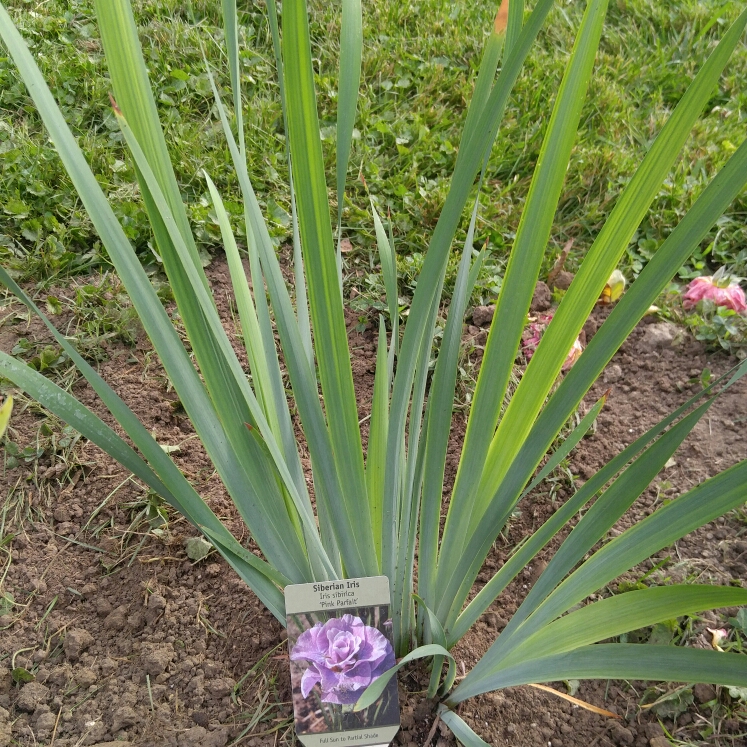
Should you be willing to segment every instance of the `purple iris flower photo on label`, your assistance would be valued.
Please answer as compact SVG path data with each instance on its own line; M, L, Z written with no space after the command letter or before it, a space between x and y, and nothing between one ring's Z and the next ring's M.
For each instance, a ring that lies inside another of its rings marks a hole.
M321 699L322 703L354 704L366 688L384 672L395 665L395 656L391 643L377 628L364 624L361 618L346 614L339 618L333 618L324 623L319 622L299 637L290 655L292 661L306 660L310 664L302 676L301 685L302 697L307 698L311 690L318 682L321 686Z
M392 679L380 697L372 706L357 713L353 707L365 689L396 663L387 604L370 607L301 613L288 616L288 633L294 706L298 734L324 733L373 728L389 724L399 724L399 714L396 679Z

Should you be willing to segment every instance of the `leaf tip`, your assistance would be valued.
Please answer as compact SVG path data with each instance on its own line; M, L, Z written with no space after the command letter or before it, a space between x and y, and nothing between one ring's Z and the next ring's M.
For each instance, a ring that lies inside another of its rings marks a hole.
M368 707L365 703L365 689L364 691L356 702L353 707L353 712L359 712L366 709Z
M110 102L116 116L120 117L124 116L121 110L118 106L112 94L113 93L109 93Z
M9 424L13 407L13 397L9 395L5 400L2 406L0 406L0 439L2 439Z
M502 2L495 18L494 27L494 33L498 35L505 34L508 22L508 18L509 0L502 0Z

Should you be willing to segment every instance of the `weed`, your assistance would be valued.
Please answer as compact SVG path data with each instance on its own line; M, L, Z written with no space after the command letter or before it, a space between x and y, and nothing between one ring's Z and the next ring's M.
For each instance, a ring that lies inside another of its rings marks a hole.
M674 281L661 295L657 301L659 316L686 327L696 339L701 341L712 350L722 350L742 360L747 356L747 317L728 308L718 306L708 299L704 299L698 302L694 309L687 311L683 308L681 294L684 287ZM701 378L701 382L705 386L711 375L704 372L705 381Z
M282 642L266 652L237 682L231 695L232 702L242 709L236 720L242 730L228 747L240 744L252 737L268 736L272 734L281 734L292 727L294 718L282 715L289 704L282 701L278 691L278 660L284 657L277 652L286 644Z
M711 347L719 347L733 354L742 360L747 354L747 317L728 308L717 306L710 301L705 300L698 304L697 313L689 314L684 317L684 322L692 331L696 339L701 340Z

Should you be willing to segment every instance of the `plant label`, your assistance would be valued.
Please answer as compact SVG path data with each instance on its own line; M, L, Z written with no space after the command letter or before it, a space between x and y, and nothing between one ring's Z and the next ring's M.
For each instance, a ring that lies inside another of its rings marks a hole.
M387 746L399 731L400 717L396 677L392 678L380 698L367 709L355 713L354 706L363 691L385 671L395 665L390 608L391 600L387 576L381 576L292 585L285 587L285 594L291 681L296 733L306 747Z

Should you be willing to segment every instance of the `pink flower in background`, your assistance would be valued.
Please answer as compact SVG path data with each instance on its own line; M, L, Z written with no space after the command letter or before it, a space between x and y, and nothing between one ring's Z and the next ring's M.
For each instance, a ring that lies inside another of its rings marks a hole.
M725 628L719 629L705 628L711 634L712 638L711 645L715 650L723 652L723 649L720 645L728 641L728 632Z
M577 338L563 364L562 369L565 373L574 365L583 352L583 347L579 339Z
M384 672L395 665L395 657L391 642L376 628L365 625L359 617L346 614L339 618L332 618L323 624L319 622L313 627L300 635L290 654L292 661L307 660L310 666L304 671L301 682L302 697L306 698L317 683L321 684L321 700L326 703L347 704L355 703L366 688Z
M705 299L712 301L715 305L729 308L739 313L747 312L747 305L744 292L738 283L733 279L719 271L716 275L696 278L690 282L682 297L684 309L690 310L695 307L697 303Z
M552 320L553 314L550 313L546 314L539 314L535 317L529 317L532 319L525 329L521 342L522 348L527 361L531 360L538 346L542 336ZM578 337L574 342L562 366L562 371L567 372L573 366L580 356L583 351L583 347Z
M522 348L527 361L531 359L539 344L542 335L552 319L553 314L539 314L526 326L521 342Z

